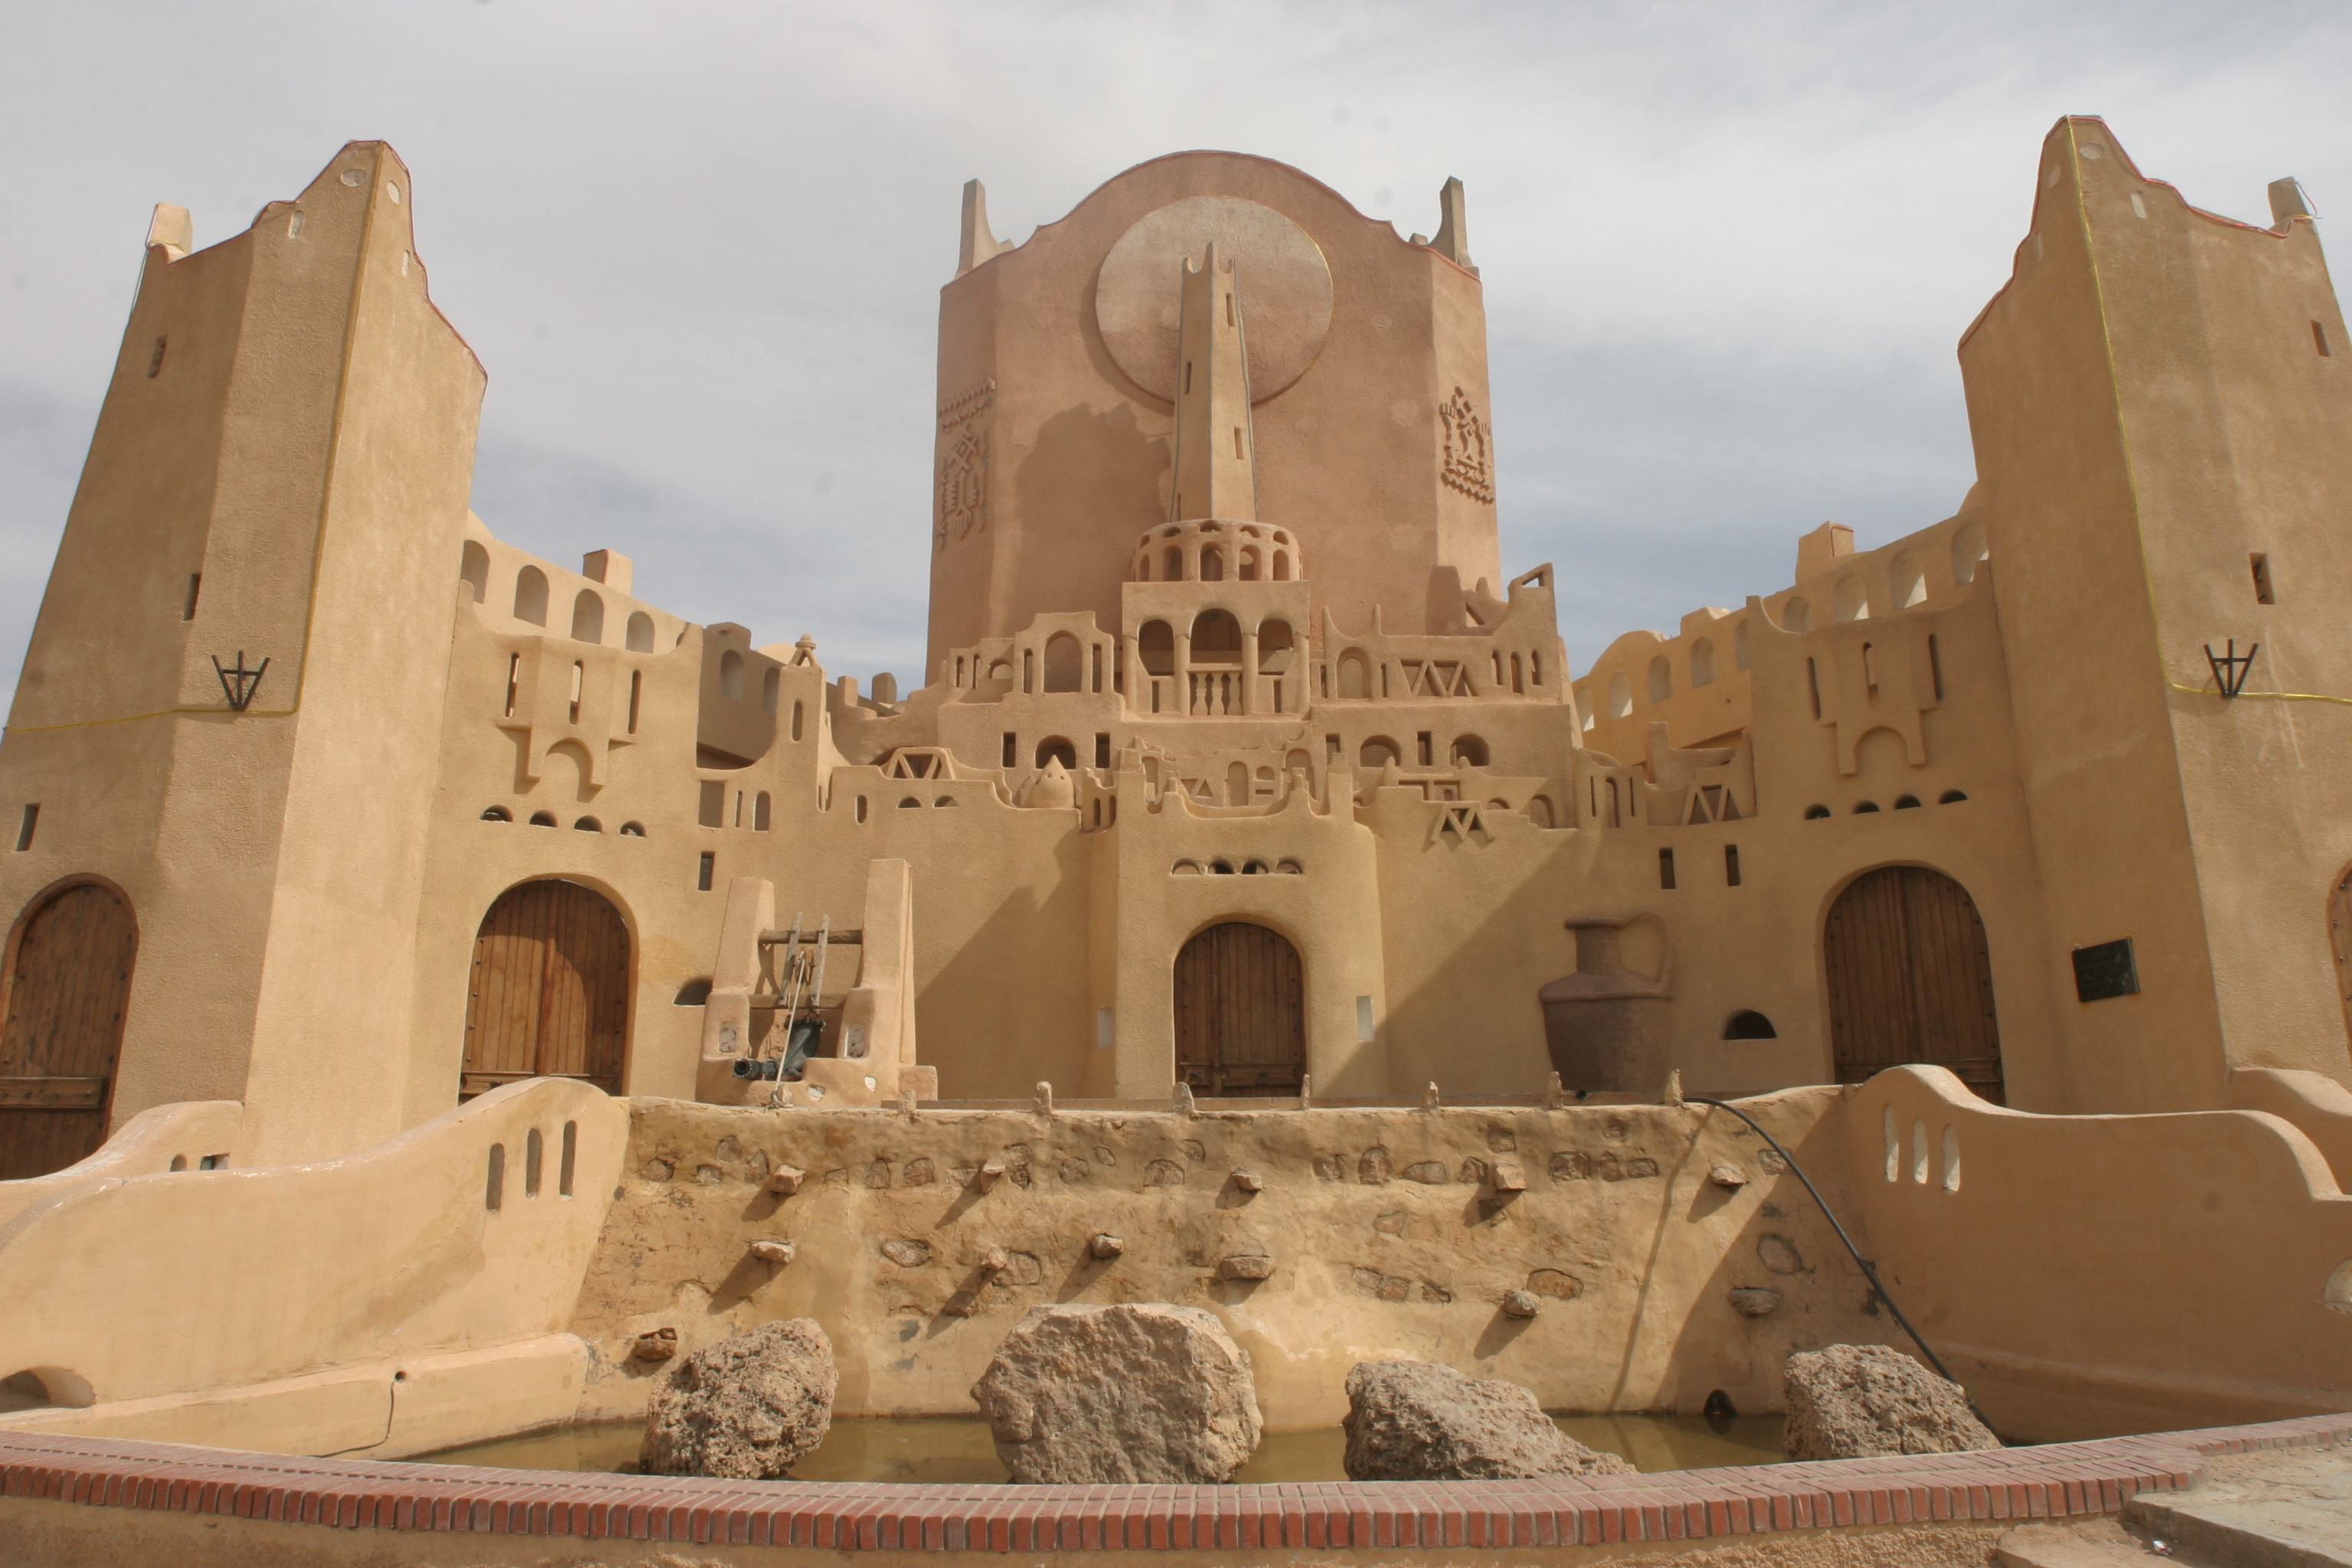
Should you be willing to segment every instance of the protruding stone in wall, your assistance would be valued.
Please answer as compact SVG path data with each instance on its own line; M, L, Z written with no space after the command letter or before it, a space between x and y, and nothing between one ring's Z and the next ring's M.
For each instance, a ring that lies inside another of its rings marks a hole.
M636 1336L631 1350L632 1358L639 1361L656 1363L668 1360L677 1352L677 1332L674 1327L661 1327L643 1332Z
M1088 1244L1089 1256L1097 1260L1108 1260L1120 1257L1125 1249L1125 1243L1122 1237L1108 1233L1098 1233L1090 1237Z
M1535 1318L1540 1310L1540 1302L1533 1292L1521 1289L1516 1289L1504 1293L1499 1306L1505 1316L1522 1320Z
M1790 1459L1804 1460L1957 1452L2001 1447L2000 1440L1975 1415L1961 1387L1936 1375L1907 1354L1885 1345L1832 1345L1822 1351L1790 1354L1783 1373L1787 1411L1783 1447Z
M1729 1300L1735 1310L1745 1317L1757 1318L1767 1316L1778 1309L1782 1300L1778 1289L1763 1287L1738 1287L1729 1290Z
M792 1241L774 1239L762 1239L752 1242L750 1250L753 1257L762 1261L777 1267L788 1266L795 1258L796 1248Z
M639 1458L646 1474L693 1475L744 1479L779 1478L824 1439L839 1380L829 1342L814 1320L795 1319L764 1325L693 1352L667 1374L651 1394Z
M1476 1380L1449 1367L1421 1362L1360 1363L1348 1374L1346 1472L1354 1480L1442 1480L1530 1478L1548 1475L1631 1473L1634 1468L1617 1456L1592 1450L1569 1437L1545 1415L1530 1390L1502 1379Z
M1748 1179L1745 1173L1735 1166L1727 1163L1719 1163L1713 1166L1708 1173L1708 1181L1714 1185L1720 1188L1734 1190L1746 1186Z
M1160 1304L1062 1305L1034 1307L1007 1337L971 1393L992 1428L997 1452L1015 1481L1027 1484L1222 1484L1256 1448L1262 1426L1249 1358L1213 1315L1200 1309Z
M1258 1281L1270 1278L1276 1269L1273 1257L1260 1253L1243 1253L1225 1257L1219 1264L1217 1273L1221 1279L1238 1281Z
M1254 1194L1263 1191L1265 1185L1265 1177L1253 1170L1240 1169L1234 1172L1231 1178L1233 1185L1240 1192Z
M779 1194L788 1196L797 1193L806 1179L806 1173L800 1168L789 1165L778 1165L767 1182L767 1190Z

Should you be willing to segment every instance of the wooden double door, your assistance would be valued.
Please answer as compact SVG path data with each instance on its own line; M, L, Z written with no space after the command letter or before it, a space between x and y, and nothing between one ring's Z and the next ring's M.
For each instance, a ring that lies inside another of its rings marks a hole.
M1956 880L1927 868L1899 865L1868 872L1847 887L1830 910L1823 935L1837 1081L1858 1083L1890 1066L1914 1063L1944 1066L1986 1100L2003 1104L2005 1096L1986 931L1969 894Z
M1250 922L1227 922L1201 931L1181 951L1174 968L1174 1010L1179 1078L1198 1094L1215 1097L1297 1095L1305 1071L1303 967L1296 949L1278 931Z
M110 1109L136 957L137 926L129 898L110 885L84 881L44 895L18 924L6 952L5 1026L0 1026L0 1180L22 1179L59 1171L96 1152L107 1137Z
M471 964L461 1100L515 1080L549 1075L581 1079L619 1094L627 1039L631 939L619 911L597 890L565 879L523 882L495 901L478 929Z

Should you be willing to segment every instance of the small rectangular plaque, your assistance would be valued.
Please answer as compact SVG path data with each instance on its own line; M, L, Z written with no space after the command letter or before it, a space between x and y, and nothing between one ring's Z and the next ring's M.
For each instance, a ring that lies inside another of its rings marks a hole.
M2074 950L2072 955L2078 1000L2084 1003L2135 994L2140 992L2132 940L2126 938Z

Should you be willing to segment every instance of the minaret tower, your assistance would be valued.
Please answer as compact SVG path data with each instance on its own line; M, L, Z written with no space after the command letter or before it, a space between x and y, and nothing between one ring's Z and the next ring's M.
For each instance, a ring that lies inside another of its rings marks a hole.
M1254 432L1236 262L1221 260L1213 240L1197 268L1188 258L1181 263L1176 433L1171 521L1206 519L1257 520Z

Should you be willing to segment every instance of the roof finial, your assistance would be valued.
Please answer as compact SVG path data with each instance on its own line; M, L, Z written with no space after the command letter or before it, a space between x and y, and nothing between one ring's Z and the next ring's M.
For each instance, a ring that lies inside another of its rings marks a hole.
M978 179L967 181L963 188L961 226L958 272L960 276L1012 247L994 237L987 216L984 188Z

